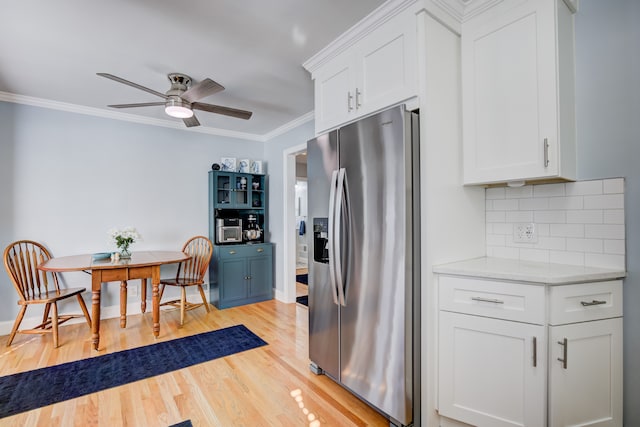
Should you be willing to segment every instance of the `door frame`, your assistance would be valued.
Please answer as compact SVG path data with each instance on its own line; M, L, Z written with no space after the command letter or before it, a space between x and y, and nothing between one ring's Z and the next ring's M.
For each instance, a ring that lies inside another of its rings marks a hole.
M306 142L291 147L283 151L283 198L284 224L283 259L282 261L284 280L283 298L285 303L292 303L296 301L296 284L295 280L296 270L296 236L297 230L295 226L295 195L296 173L296 163L295 159L296 155L305 152L307 148Z

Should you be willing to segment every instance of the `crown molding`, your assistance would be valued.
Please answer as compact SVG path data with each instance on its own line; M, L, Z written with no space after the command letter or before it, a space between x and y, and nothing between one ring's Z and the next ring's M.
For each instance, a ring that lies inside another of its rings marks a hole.
M313 75L316 70L328 61L347 49L388 20L420 0L388 0L341 35L324 48L303 63L303 67Z
M260 142L265 142L292 129L314 119L314 111L305 114L265 134L257 134L240 132L202 126L186 128L182 123L159 119L140 116L97 108L84 106L45 99L21 95L0 91L0 101L15 103L62 111L98 117L168 128L184 131L201 133Z
M314 114L314 110L313 110L281 126L266 134L262 135L263 141L266 142L293 129L306 123L310 121L314 120L315 116Z

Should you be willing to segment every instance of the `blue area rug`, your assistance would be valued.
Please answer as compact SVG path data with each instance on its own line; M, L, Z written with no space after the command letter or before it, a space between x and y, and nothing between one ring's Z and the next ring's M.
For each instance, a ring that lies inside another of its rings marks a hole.
M170 427L192 427L192 424L190 420L185 420L185 421L169 426Z
M238 325L223 329L100 356L11 375L0 378L0 418L16 414L158 375L268 344L243 325Z
M301 275L296 275L296 282L297 282L308 285L308 274L299 274Z

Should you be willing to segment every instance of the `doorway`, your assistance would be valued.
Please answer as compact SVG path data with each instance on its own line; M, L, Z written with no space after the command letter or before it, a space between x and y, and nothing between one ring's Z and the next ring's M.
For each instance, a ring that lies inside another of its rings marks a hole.
M295 160L295 200L294 207L295 211L296 235L295 261L296 265L296 302L304 306L308 306L308 240L307 199L307 157L306 152L296 153Z

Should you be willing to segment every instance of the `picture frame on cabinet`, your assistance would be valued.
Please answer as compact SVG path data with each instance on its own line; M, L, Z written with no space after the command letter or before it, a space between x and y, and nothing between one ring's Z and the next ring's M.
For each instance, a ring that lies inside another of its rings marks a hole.
M250 166L250 172L254 174L263 174L263 172L262 161L258 160L252 160Z
M232 172L236 172L236 158L228 157L222 157L221 160L221 170L223 171Z
M240 159L239 161L238 172L243 173L250 173L250 160L248 159Z

